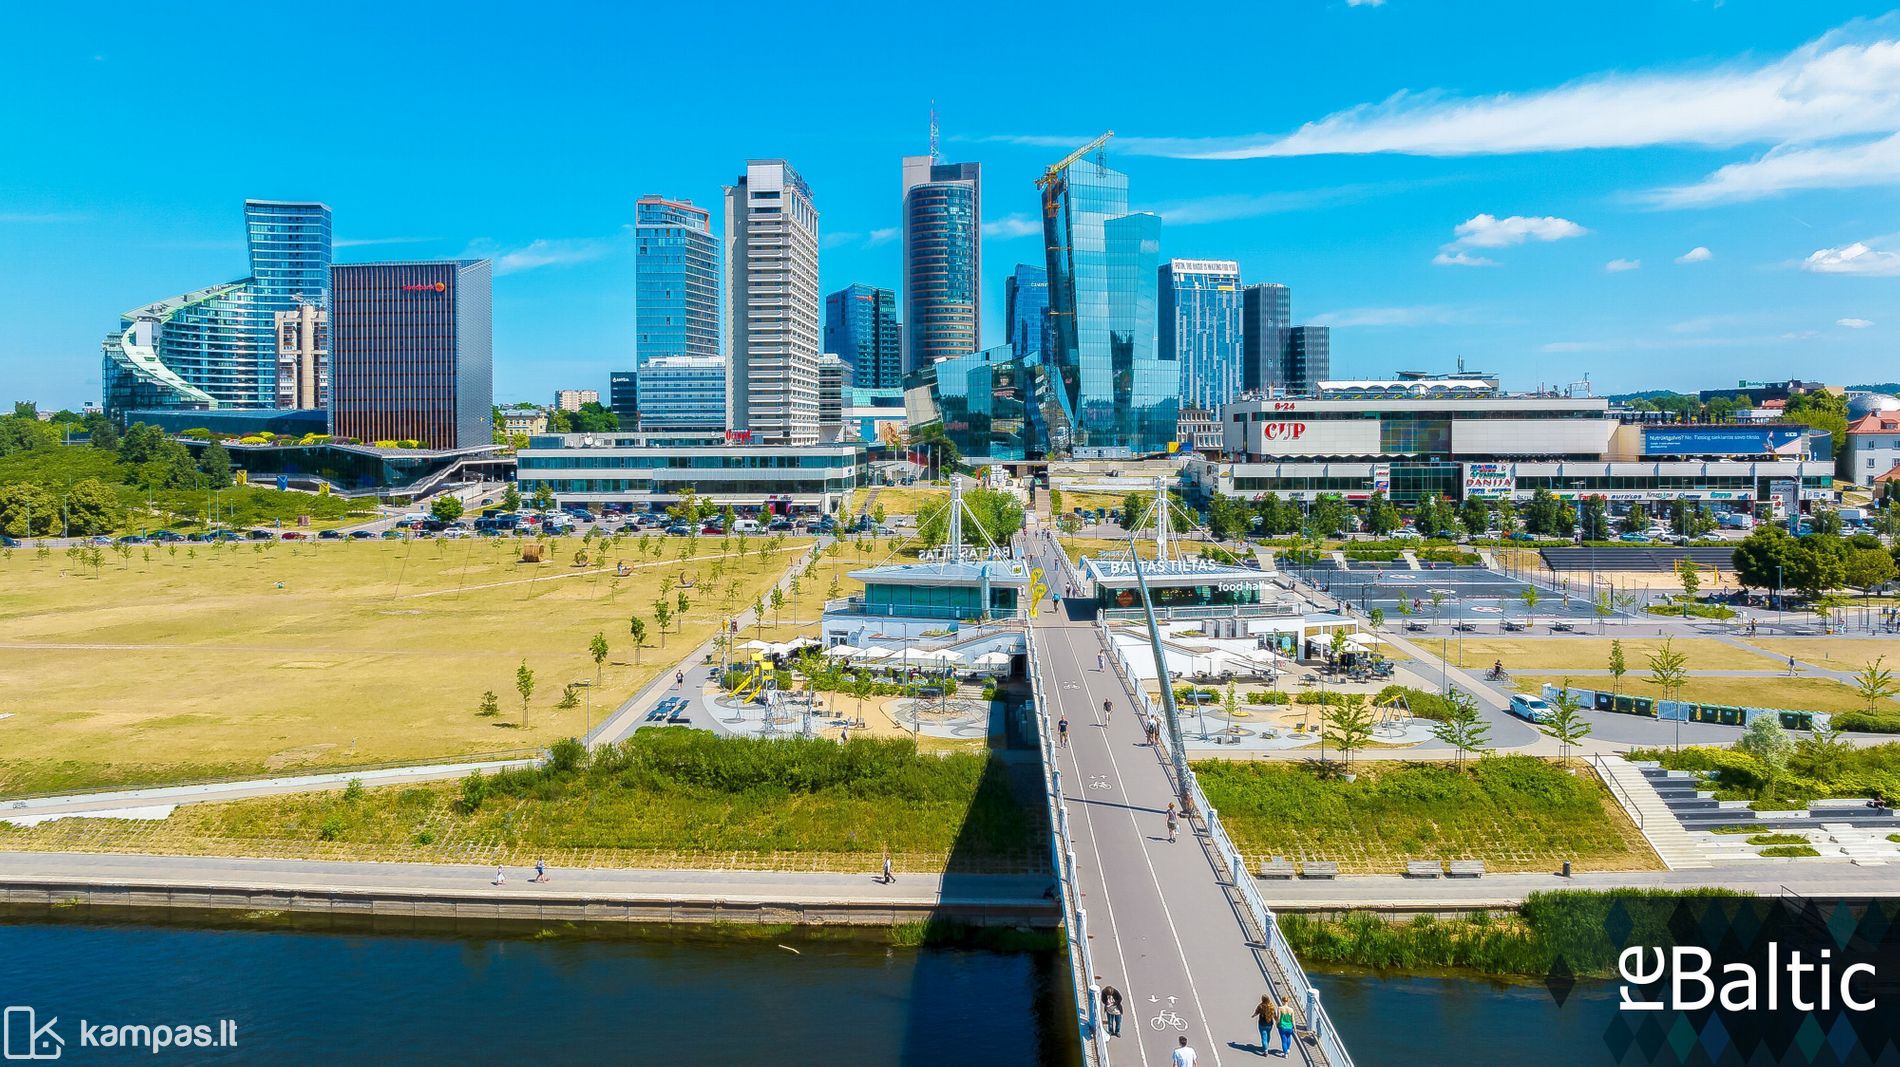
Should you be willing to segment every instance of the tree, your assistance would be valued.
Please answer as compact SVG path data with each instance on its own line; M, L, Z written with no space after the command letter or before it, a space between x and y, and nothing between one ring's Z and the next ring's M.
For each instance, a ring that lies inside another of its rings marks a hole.
M645 620L636 615L630 617L629 624L630 634L635 644L636 658L638 664L640 656L639 651L644 644L647 634L647 626Z
M613 412L597 401L590 401L582 404L579 410L570 414L571 432L588 433L610 432L619 429L618 418Z
M864 699L872 693L873 685L872 680L868 671L861 669L855 671L849 676L848 685L848 693L857 699L859 717L862 718Z
M54 497L40 486L26 483L0 485L0 533L19 538L49 535L57 531L59 523L59 507Z
M1850 451L1839 445L1847 440L1847 401L1845 395L1819 390L1792 396L1787 399L1783 416L1788 420L1829 432L1836 443L1837 462L1844 462ZM1852 472L1841 472L1851 476Z
M1447 692L1446 697L1451 706L1445 719L1434 723L1433 732L1435 738L1457 750L1457 765L1462 769L1467 754L1482 754L1488 745L1489 726L1481 716L1475 696L1459 687L1454 686Z
M1209 530L1218 539L1228 541L1244 539L1251 531L1254 519L1253 509L1240 499L1216 493L1209 504Z
M232 467L230 454L221 441L214 439L208 443L199 456L198 467L203 473L209 487L215 489L225 488L231 484L232 476Z
M1760 525L1738 544L1732 556L1732 566L1737 582L1745 588L1768 589L1786 587L1793 584L1804 564L1803 555L1798 542L1782 526L1775 524Z
M1699 569L1692 559L1684 558L1677 561L1676 568L1677 576L1682 588L1682 595L1681 599L1684 604L1694 604L1698 598L1700 582Z
M1397 508L1390 502L1383 490L1377 490L1369 498L1364 509L1364 524L1367 531L1377 537L1385 537L1398 529L1401 523Z
M523 659L518 666L515 677L515 686L521 699L522 709L522 720L521 724L525 729L529 704L535 689L535 678L534 673Z
M596 666L596 686L600 683L603 666L609 652L608 643L602 632L597 632L590 640L588 648L590 655Z
M501 505L506 512L518 512L522 505L522 496L518 486L515 482L509 482L504 486Z
M462 501L452 494L445 494L438 497L431 503L430 512L432 517L443 522L450 522L460 519L464 513L464 506Z
M1861 591L1864 596L1870 596L1873 590L1895 580L1897 570L1893 556L1880 547L1853 547L1848 550L1843 566L1843 584Z
M553 509L556 505L556 497L550 485L545 482L539 482L532 493L532 503L535 509L545 511Z
M1491 523L1491 506L1484 497L1470 496L1461 505L1459 518L1468 533L1473 537L1482 537L1489 530Z
M1369 619L1371 627L1376 630L1382 628L1384 624L1386 616L1383 608L1374 607L1369 613Z
M1620 523L1621 530L1625 533L1640 533L1648 529L1649 521L1645 505L1639 501L1632 504Z
M1526 606L1526 626L1531 625L1534 619L1534 612L1541 598L1541 594L1535 585L1527 584L1518 596Z
M775 586L771 591L770 600L770 605L773 611L775 624L782 622L782 609L785 602L785 596L783 590Z
M659 629L661 647L664 647L664 637L668 623L672 617L672 609L665 599L659 599L654 602L653 614Z
M1647 659L1650 670L1649 680L1662 694L1662 699L1675 701L1688 678L1685 654L1674 650L1672 646L1673 638L1666 638L1661 646L1650 652ZM1678 708L1676 748L1680 749L1680 710Z
M483 693L478 709L477 715L484 717L493 717L499 714L499 703L496 694L491 690Z
M1879 705L1900 692L1900 685L1896 684L1894 670L1884 668L1884 656L1880 656L1866 665L1854 675L1854 687L1857 694L1865 701L1869 715L1879 714Z
M691 600L683 590L676 593L674 604L674 612L676 620L683 624L684 618L691 606Z
M1374 718L1366 703L1366 695L1357 693L1341 693L1338 703L1323 709L1321 714L1322 736L1341 751L1345 767L1350 770L1352 753L1364 747L1371 740Z
M1735 747L1754 758L1763 766L1765 776L1764 796L1771 796L1793 753L1794 746L1775 713L1759 714L1749 721Z
M1602 495L1592 495L1584 498L1581 514L1581 538L1586 541L1610 541L1611 533L1607 502Z
M1620 683L1623 676L1627 673L1628 668L1623 646L1620 640L1612 640L1609 655L1608 667L1613 679L1613 693L1620 694Z
M763 597L756 597L751 609L754 617L755 633L763 627L763 619L765 608Z
M1434 589L1429 592L1429 599L1433 613L1433 620L1435 624L1440 622L1440 610L1446 599L1446 595L1442 590Z
M1568 762L1571 748L1592 732L1591 724L1582 716L1582 701L1572 693L1566 678L1554 702L1554 709L1546 721L1538 725L1539 731L1559 742L1561 760Z
M117 492L110 486L95 478L87 478L75 483L63 498L63 526L71 535L89 535L105 533L118 527L125 515Z
M1526 531L1536 536L1567 537L1571 532L1569 526L1562 521L1563 504L1547 489L1539 488L1534 490L1532 499L1526 505L1523 512L1523 523Z
M1330 493L1320 495L1314 502L1307 516L1307 526L1315 537L1330 538L1337 537L1344 531L1351 516L1351 510L1340 495Z

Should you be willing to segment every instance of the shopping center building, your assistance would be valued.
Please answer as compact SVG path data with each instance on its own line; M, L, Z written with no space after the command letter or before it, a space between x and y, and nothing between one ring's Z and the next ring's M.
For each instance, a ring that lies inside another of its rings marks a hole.
M1322 383L1317 396L1242 399L1221 408L1224 457L1189 459L1184 477L1192 491L1250 498L1266 493L1307 501L1328 493L1359 501L1379 490L1404 503L1432 494L1445 498L1529 499L1540 488L1564 498L1600 495L1613 501L1690 500L1750 505L1798 492L1803 500L1829 497L1834 465L1830 435L1795 423L1657 423L1649 415L1621 411L1599 396L1502 395L1489 380L1475 376L1466 381L1408 379Z

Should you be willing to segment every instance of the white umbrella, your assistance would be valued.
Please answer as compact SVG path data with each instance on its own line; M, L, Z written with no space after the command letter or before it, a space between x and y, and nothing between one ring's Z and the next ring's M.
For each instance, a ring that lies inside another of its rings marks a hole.
M852 658L860 654L863 650L857 647L842 643L826 649L823 653L825 657L840 659Z
M952 665L964 662L964 658L956 652L946 649L920 651L914 654L913 658L922 663L937 665Z
M973 662L975 666L988 667L1007 666L1012 658L1007 654L995 650L978 656Z
M888 658L899 654L893 650L877 646L869 646L859 650L858 658L869 660L880 660Z
M777 647L770 643L758 640L753 640L744 643L739 647L747 649L754 649L764 651L775 651Z

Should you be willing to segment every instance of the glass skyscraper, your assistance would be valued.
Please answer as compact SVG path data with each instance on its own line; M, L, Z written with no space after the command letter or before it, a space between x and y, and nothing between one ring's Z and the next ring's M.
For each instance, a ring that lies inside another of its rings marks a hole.
M1330 377L1330 329L1325 326L1298 326L1290 331L1287 362L1289 391L1298 395L1316 395L1318 383Z
M1162 452L1175 435L1179 402L1180 364L1155 348L1155 284L1159 263L1160 218L1154 214L1127 212L1127 176L1091 159L1079 159L1051 174L1043 184L1043 214L1048 262L1049 360L1065 395L1075 455L1121 455ZM1062 449L1052 426L1051 448Z
M332 249L331 210L322 203L246 200L244 208L250 275L245 279L162 300L125 313L117 330L107 336L102 347L102 398L108 413L137 408L271 408L279 405L277 315L310 306L328 313Z
M942 358L975 352L979 346L980 316L981 241L980 164L939 164L930 156L904 157L902 165L902 218L904 303L903 326L903 371L907 373Z
M836 354L852 368L855 386L867 388L897 388L902 386L900 326L896 314L896 295L892 290L861 284L852 284L825 297L824 351Z
M1006 317L1008 340L1020 354L1046 351L1044 333L1048 299L1048 274L1046 268L1017 263L1014 271L1005 281Z
M1283 284L1264 283L1246 286L1243 291L1243 391L1266 393L1284 393L1288 387L1287 362L1292 322L1290 289Z
M1161 265L1157 282L1159 343L1163 357L1176 359L1180 368L1180 397L1187 406L1213 411L1242 393L1242 303L1238 263L1232 261L1173 259Z
M711 231L709 212L686 201L646 195L635 202L636 368L650 358L673 356L720 357L719 272L717 243Z

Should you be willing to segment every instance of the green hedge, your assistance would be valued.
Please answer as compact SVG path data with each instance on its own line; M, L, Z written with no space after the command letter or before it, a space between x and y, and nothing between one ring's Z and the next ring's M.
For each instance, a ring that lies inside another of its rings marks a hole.
M1247 693L1245 699L1248 704L1257 705L1284 705L1290 703L1292 695L1281 691L1274 690L1270 691L1256 691Z
M1454 709L1452 703L1442 695L1396 684L1383 687L1375 696L1372 703L1381 704L1396 696L1403 696L1413 716L1434 721L1448 721Z

